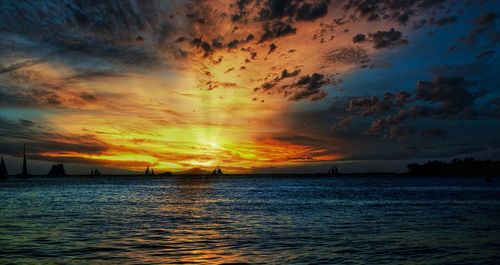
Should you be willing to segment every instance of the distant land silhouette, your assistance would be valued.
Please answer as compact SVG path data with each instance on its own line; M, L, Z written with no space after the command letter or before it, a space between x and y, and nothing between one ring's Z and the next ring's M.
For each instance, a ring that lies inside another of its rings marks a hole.
M205 170L198 168L192 168L187 170L179 172L176 174L189 175L206 175L210 174L210 171Z
M296 174L292 172L285 174L266 174L269 175L300 175L323 176L353 176L376 175L411 176L466 176L487 177L500 176L500 161L484 160L486 161L476 160L472 157L460 159L454 159L449 163L437 160L429 161L422 165L415 163L407 164L408 172L402 173L384 172L348 173L340 173L339 169L335 166L330 167L330 169L323 173L309 174ZM174 175L201 175L224 176L221 167L217 167L212 172L197 168L195 168L182 172L178 172ZM62 163L53 165L45 176L54 176L58 177L71 176L85 176L81 175L68 174L65 170L64 165ZM175 174L168 171L157 174L154 173L154 169L150 169L148 165L143 174L120 174L120 176L171 176ZM23 148L23 155L22 172L15 176L22 178L31 176L27 168L26 145ZM8 177L6 164L2 155L0 166L0 179ZM86 176L92 176L92 177L105 176L96 168L92 168L90 174ZM246 174L237 174L241 176Z
M407 165L408 171L407 175L421 175L444 176L500 176L500 161L493 161L489 160L483 161L476 160L472 157L468 158L460 159L455 159L450 163L434 160L421 165L415 163Z

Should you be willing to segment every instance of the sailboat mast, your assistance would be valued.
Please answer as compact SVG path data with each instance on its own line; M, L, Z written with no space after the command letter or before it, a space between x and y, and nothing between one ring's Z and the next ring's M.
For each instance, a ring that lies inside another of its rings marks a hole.
M27 176L28 174L27 169L26 154L26 148L24 143L23 150L23 176Z

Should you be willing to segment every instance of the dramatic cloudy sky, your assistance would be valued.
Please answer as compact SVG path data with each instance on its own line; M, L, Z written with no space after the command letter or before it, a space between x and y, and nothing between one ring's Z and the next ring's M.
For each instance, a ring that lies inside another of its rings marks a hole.
M483 159L497 159L500 154L500 91L499 84L500 2L493 0L462 1L430 0L327 0L135 1L131 0L101 1L34 1L4 0L0 3L0 150L7 162L10 173L18 173L23 143L27 145L32 173L45 173L51 163L63 162L71 173L88 173L93 166L107 173L143 170L147 165L158 171L186 171L195 168L209 170L219 165L227 172L318 172L336 163L342 171L404 170L408 162L471 156Z

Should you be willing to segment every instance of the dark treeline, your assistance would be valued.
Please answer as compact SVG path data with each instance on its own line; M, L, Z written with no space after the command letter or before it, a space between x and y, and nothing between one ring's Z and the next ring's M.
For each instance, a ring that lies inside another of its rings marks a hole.
M472 157L468 158L460 159L455 159L448 163L436 160L428 162L422 165L415 163L407 165L409 175L420 175L443 176L500 176L500 161L494 161L488 160L484 161L476 160Z

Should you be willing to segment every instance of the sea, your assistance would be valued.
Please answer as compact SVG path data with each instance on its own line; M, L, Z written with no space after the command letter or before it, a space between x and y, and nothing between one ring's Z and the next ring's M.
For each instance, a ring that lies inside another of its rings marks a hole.
M500 177L487 182L482 177L433 177L353 176L324 177L318 176L265 176L229 176L101 177L28 178L0 180L0 264L500 264Z

